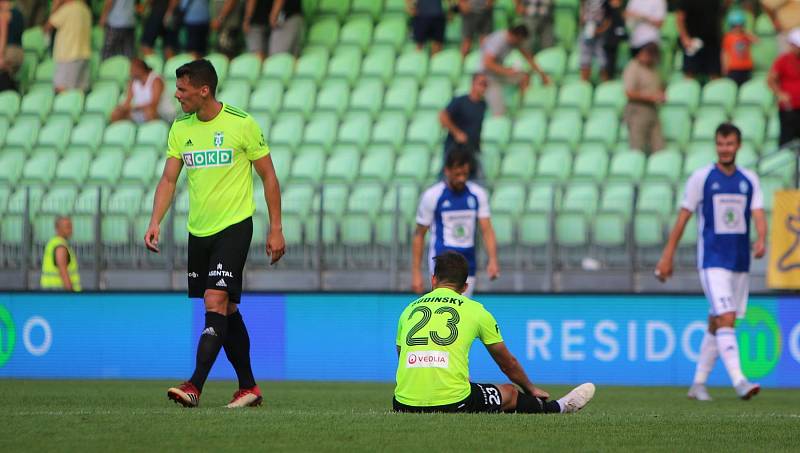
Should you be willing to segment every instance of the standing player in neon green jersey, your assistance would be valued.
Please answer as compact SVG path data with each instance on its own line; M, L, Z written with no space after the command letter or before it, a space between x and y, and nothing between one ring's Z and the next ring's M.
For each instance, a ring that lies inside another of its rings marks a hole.
M281 226L280 188L263 134L253 119L240 109L218 102L215 98L217 75L209 60L197 60L177 68L176 97L186 115L176 119L169 133L167 160L155 194L152 217L144 239L148 249L158 253L159 226L172 201L178 177L183 167L187 168L190 206L188 221L188 294L193 298L203 297L206 311L204 327L198 345L195 370L189 381L168 390L168 398L187 407L196 407L204 384L219 351L223 348L239 379L239 387L228 407L258 406L263 400L251 370L249 336L238 307L242 288L242 274L252 237L254 211L252 167L262 179L269 213L270 226L266 250L273 264L284 254L285 244Z
M462 295L467 288L468 261L457 252L447 251L434 258L435 265L432 283L434 290L411 303L400 316L396 342L399 359L396 378L397 382L393 402L393 410L400 412L502 412L533 413L573 413L583 408L593 397L596 388L591 382L580 385L557 401L548 401L549 394L534 386L517 360L506 347L495 319L481 304ZM515 384L478 384L469 381L468 355L471 345L476 338L480 339L502 371Z

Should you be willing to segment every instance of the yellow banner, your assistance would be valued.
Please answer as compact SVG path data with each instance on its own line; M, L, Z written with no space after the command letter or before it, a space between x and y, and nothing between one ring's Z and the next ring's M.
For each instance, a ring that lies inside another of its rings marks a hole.
M767 273L767 284L770 289L800 289L800 190L784 190L775 193L772 214L769 249L769 265Z

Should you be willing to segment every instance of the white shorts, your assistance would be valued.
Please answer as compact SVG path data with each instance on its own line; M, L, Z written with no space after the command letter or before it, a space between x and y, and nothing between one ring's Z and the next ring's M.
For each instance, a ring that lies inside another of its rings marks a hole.
M709 312L710 316L718 316L726 313L735 312L738 319L744 318L747 306L749 287L749 274L745 272L735 272L722 268L708 268L699 270L701 284L710 306Z

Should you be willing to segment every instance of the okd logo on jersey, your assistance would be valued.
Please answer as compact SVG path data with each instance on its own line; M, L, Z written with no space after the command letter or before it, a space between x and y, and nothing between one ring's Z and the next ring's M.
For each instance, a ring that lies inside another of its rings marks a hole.
M182 153L184 164L189 168L228 166L232 164L233 156L233 149L220 149L219 150L193 151Z
M407 353L406 368L449 368L449 353L445 351L416 351Z

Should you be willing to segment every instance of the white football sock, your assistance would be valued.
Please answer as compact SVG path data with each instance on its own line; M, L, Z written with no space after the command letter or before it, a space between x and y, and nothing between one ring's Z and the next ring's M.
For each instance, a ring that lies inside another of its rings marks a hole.
M710 332L706 331L702 341L696 367L696 370L693 383L698 384L705 384L714 366L718 356L717 338Z
M742 372L740 362L739 347L734 328L730 327L717 328L716 334L717 348L733 385L737 385L742 381L746 379Z

